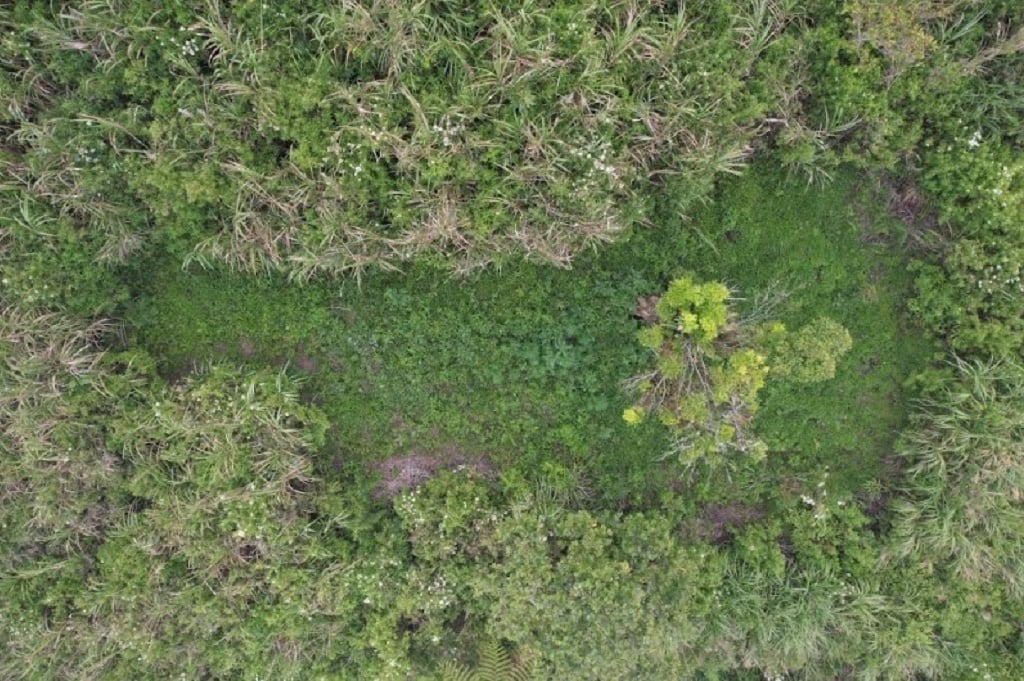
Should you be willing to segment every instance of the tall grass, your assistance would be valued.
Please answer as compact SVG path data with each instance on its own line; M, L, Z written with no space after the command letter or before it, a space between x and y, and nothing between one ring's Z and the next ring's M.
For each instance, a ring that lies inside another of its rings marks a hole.
M904 440L903 455L908 463L907 497L898 505L893 530L895 557L941 570L948 569L958 578L970 583L999 585L1016 599L1024 598L1024 459L1020 458L1024 440L1024 366L1014 359L966 361L955 357L951 364L952 377L934 394L923 401Z

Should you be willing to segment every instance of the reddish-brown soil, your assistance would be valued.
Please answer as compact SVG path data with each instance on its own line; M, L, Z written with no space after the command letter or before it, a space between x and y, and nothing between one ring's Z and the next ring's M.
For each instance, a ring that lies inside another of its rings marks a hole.
M439 473L446 470L450 471L464 469L470 469L486 476L493 474L495 468L485 456L470 456L450 447L438 452L420 452L391 457L382 461L371 464L372 468L382 474L375 490L375 495L379 498L391 498L404 491L418 487Z

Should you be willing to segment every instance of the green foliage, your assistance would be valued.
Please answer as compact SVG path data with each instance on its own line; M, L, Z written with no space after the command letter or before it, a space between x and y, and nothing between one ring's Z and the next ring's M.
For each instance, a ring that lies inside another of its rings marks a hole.
M736 347L733 329L729 329L728 288L720 283L698 283L688 276L673 280L654 306L658 320L638 333L639 342L656 354L655 369L629 379L626 387L637 394L638 402L623 412L623 419L630 425L638 425L646 414L653 414L673 431L674 441L670 453L679 455L684 462L693 463L704 457L720 457L733 449L756 456L763 453L759 443L747 437L745 426L757 406L756 397L767 374L763 356L749 348Z
M778 577L764 589L795 619L801 608L781 605L789 590L804 588L791 569L862 569L876 550L852 494L875 473L901 419L893 391L928 350L901 335L897 303L907 283L896 260L861 242L839 207L852 202L844 183L811 194L764 168L722 190L725 217L710 208L697 225L717 243L713 253L672 222L580 259L571 272L521 265L448 282L429 267L412 267L408 275L367 274L358 289L156 268L129 316L129 334L160 357L161 370L179 382L189 367L218 357L253 369L284 363L305 376L300 395L319 404L332 422L325 451L312 462L325 491L335 489L354 529L330 549L351 563L289 567L281 596L268 611L282 619L304 589L315 595L316 612L339 613L351 636L336 633L335 656L348 655L351 674L428 676L459 650L496 637L536 653L539 678L678 677L697 669L725 672L745 664L747 635L769 624L749 613L726 638L712 638L704 612L714 607L723 549L696 544L676 526L700 515L700 503L766 503L782 521L753 524L728 534L737 552L748 540L754 551L742 559ZM757 309L799 323L834 315L859 339L837 368L837 381L806 385L781 380L762 389L757 422L787 454L759 467L732 466L730 475L679 483L681 510L661 511L666 471L651 456L665 449L665 429L653 419L634 428L617 419L624 405L616 380L637 370L645 358L629 314L639 296L657 287L663 274L690 262L739 282L744 290L768 289L786 272L817 285L790 287L789 295L732 301L736 316L758 326ZM406 457L418 465L434 465L432 480L372 509L370 501ZM801 491L820 503L812 510L793 495L779 503L776 490L812 467L833 467L828 499L820 498L812 481ZM909 669L923 658L909 655L923 645L916 635L904 644L888 629L881 647L907 652ZM582 512L606 529L581 531L565 514ZM721 235L738 224L759 224L734 242ZM305 650L315 650L330 630L318 623ZM730 656L701 654L728 640ZM889 358L877 370L863 371L874 354ZM782 547L788 542L801 548L795 565ZM802 657L828 669L818 648ZM489 467L500 468L501 491L488 478ZM896 616L927 622L901 605ZM890 266L881 277L867 278L880 262ZM782 618L777 626L796 635L793 621ZM770 660L773 637L757 653ZM566 551L575 550L581 564L565 562ZM621 518L600 510L625 507ZM646 652L637 660L638 639Z
M322 673L339 664L339 654L371 670L382 658L406 660L408 651L388 644L387 636L364 637L337 651L338 628L366 626L357 605L365 597L358 574L378 576L392 545L374 541L358 567L346 560L351 547L343 532L354 529L337 487L325 485L313 474L310 454L323 444L325 423L319 411L298 401L292 380L277 372L242 372L219 365L171 386L157 380L147 357L139 352L102 354L98 350L107 328L49 314L33 316L11 308L2 316L6 324L2 444L0 462L4 472L2 533L4 676L146 678L176 674L239 676L256 671L287 676Z
M956 9L948 4L927 0L894 4L873 0L854 0L848 4L848 12L856 26L858 39L868 43L884 55L893 70L898 72L923 60L937 47L936 40L928 30L928 24L949 16Z
M917 674L936 675L946 668L947 660L940 643L928 632L930 614L912 600L884 592L874 577L844 574L829 568L812 567L778 576L741 565L728 566L718 600L721 604L709 623L716 647L710 655L726 668L756 668L765 678L791 674L806 678L831 678L853 668L865 678L909 678Z
M654 515L635 514L619 519L607 514L592 515L584 512L541 515L525 510L500 522L487 560L472 577L474 600L488 610L490 634L513 641L537 654L541 678L601 679L608 678L673 678L688 672L687 653L698 641L700 619L711 607L720 569L718 557L707 547L682 545L673 539L670 520Z
M851 349L853 342L848 331L840 324L829 318L818 318L794 332L788 332L783 328L769 330L764 341L769 364L773 374L801 383L814 383L834 378L838 360Z
M673 280L654 306L657 320L637 333L640 344L656 354L656 368L627 381L627 388L638 395L637 403L623 411L623 421L634 426L642 422L645 414L653 414L674 432L672 452L690 465L703 457L720 457L731 449L760 458L766 452L763 444L747 433L747 424L758 407L757 396L770 372L800 383L814 383L834 377L837 360L852 347L852 339L844 327L831 319L820 318L791 334L778 321L744 326L736 321L728 307L729 289L721 283L696 283L688 276Z
M1012 2L726 0L719 3L512 2L158 2L16 3L0 10L0 556L0 677L32 679L306 679L517 678L529 669L540 678L1022 678L1019 422L1020 281L1022 9ZM727 475L673 476L655 457L670 436L698 451L756 447L768 458L730 457ZM932 357L930 341L901 314L910 284L903 246L918 248L916 313L932 333L969 358L902 384ZM910 158L930 199L913 205L865 170L900 171ZM912 389L927 395L901 446L903 468L889 456ZM648 363L637 404L628 406L617 383ZM787 168L814 181L805 189L783 178ZM637 333L629 311L651 323ZM886 201L905 221L884 218Z
M699 343L710 343L718 337L727 320L728 310L726 303L729 297L729 289L719 282L696 283L689 276L673 280L658 301L656 308L662 330L669 329L674 333L692 337Z
M447 663L443 668L442 678L446 681L527 681L533 677L530 664L521 661L514 661L512 657L501 642L491 639L480 644L478 652L478 661L476 667L472 669L453 663Z
M103 323L88 323L66 316L5 307L0 315L0 495L0 565L3 600L8 607L3 616L24 618L30 626L36 626L47 613L66 618L71 610L70 601L80 589L82 576L90 571L90 555L112 524L119 522L124 512L119 488L125 471L123 460L107 448L102 434L108 420L138 399L138 368L126 355L116 362L104 357L101 348L112 327Z
M900 570L916 572L933 587L934 608L942 614L941 634L957 651L956 665L965 671L989 670L993 678L1012 678L1021 671L1019 625L1024 608L1024 575L1021 571L1022 552L1021 503L1020 420L1024 368L1015 360L954 360L946 380L923 399L899 450L908 468L903 494L895 507L888 557Z
M482 537L494 523L492 495L484 482L470 475L445 474L433 480L423 489L414 489L394 499L394 509L407 533L415 557L429 563L444 563L457 564L460 557L475 550Z
M981 141L980 131L973 131L969 139L957 139L956 146L936 151L929 157L930 172L925 175L925 185L937 199L941 218L953 226L956 237L939 261L920 265L914 309L938 336L946 338L956 351L968 354L980 353L987 356L1019 353L1024 338L1021 271L1020 264L1024 255L1020 246L1024 216L1024 165L1013 151L994 142Z
M362 465L413 454L455 463L486 459L497 466L521 468L532 485L545 463L554 460L585 478L596 496L611 500L639 492L657 472L647 453L663 447L663 433L628 433L625 424L616 424L624 401L617 382L632 371L640 354L629 341L636 330L628 314L643 279L655 280L653 272L622 276L619 264L632 258L631 252L613 252L581 262L572 272L527 266L476 275L469 281L448 281L431 268L416 268L407 276L367 275L361 288L289 284L278 279L260 282L229 275L164 269L152 277L130 316L134 337L163 359L162 369L172 375L208 359L223 358L256 366L287 364L307 376L305 387L330 417L337 446L345 460Z

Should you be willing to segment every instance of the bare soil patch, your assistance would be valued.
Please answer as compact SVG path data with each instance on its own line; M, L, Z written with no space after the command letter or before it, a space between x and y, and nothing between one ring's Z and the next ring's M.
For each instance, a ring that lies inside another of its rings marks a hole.
M882 181L888 192L886 203L888 211L906 227L908 236L915 246L931 248L940 232L940 227L937 214L929 204L925 195L911 179L905 178L898 180L890 178Z
M254 342L249 337L242 337L238 342L239 351L242 357L248 359L254 357L257 352L257 348Z
M420 486L441 472L468 469L485 476L493 475L495 469L485 455L466 455L453 447L447 447L437 452L418 452L393 457L371 464L371 468L382 475L374 491L374 496L380 499L390 499L400 493Z
M737 504L710 504L704 507L699 517L694 520L689 528L695 537L712 543L719 546L726 545L731 542L735 533L750 523L761 520L767 516L765 509L755 505L735 503Z

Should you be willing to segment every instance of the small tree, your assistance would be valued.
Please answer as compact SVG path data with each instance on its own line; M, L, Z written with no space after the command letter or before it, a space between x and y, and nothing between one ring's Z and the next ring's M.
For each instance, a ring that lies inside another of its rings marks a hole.
M635 425L652 414L672 430L674 438L670 453L679 455L684 463L692 463L702 457L735 451L762 456L764 445L748 435L747 425L757 407L756 398L768 372L764 355L750 347L744 347L737 333L738 327L728 308L729 289L721 283L699 283L686 276L673 281L655 305L656 319L638 333L639 342L656 355L655 367L626 381L626 388L637 395L636 403L624 411L624 420Z
M698 283L690 275L673 280L664 294L654 302L643 298L645 327L638 332L639 342L654 353L656 360L652 369L626 380L625 387L637 397L635 403L624 411L624 420L636 425L652 414L673 432L673 443L668 455L678 455L685 464L738 452L760 459L765 453L765 445L749 433L749 424L758 407L757 395L770 373L800 382L815 382L833 377L837 361L853 344L846 329L833 320L821 318L795 332L788 332L782 323L742 324L729 308L730 291L722 282Z

